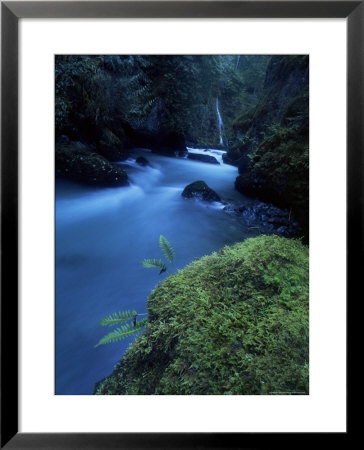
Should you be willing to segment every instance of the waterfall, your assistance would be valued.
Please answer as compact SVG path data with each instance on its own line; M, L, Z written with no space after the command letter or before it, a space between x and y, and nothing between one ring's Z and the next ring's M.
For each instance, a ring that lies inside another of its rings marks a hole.
M216 98L216 108L218 119L219 126L220 144L223 144L222 131L223 123L219 109L219 105L218 98Z

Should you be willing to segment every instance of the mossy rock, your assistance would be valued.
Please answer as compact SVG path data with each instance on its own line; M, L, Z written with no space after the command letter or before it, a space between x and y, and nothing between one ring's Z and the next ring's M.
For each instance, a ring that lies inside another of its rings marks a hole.
M210 202L219 202L222 200L217 193L212 189L203 181L195 181L185 187L181 195L185 198L194 198L205 201Z
M121 361L110 375L98 384L94 393L99 395L130 394L164 394L168 395L233 394L245 395L268 394L308 394L309 308L309 281L308 250L300 241L274 236L263 235L223 249L192 263L160 284L151 294L148 299L149 322L144 332L129 348Z
M309 198L309 159L308 130L304 128L296 129L276 126L270 128L270 131L255 151L249 155L250 164L236 180L235 185L236 189L246 195L250 195L284 208L292 209L303 228L308 236Z
M128 151L125 151L123 143L110 129L105 127L102 131L102 136L98 143L97 148L98 152L104 157L110 161L122 161L126 159L128 155Z
M88 150L86 146L78 143L71 142L68 144L56 144L55 165L56 175L62 177L78 182L100 186L125 186L129 185L127 174L122 168L113 164L103 157L98 154Z

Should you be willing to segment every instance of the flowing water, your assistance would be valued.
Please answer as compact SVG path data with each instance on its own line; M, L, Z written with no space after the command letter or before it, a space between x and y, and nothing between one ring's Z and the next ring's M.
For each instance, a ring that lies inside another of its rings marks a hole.
M134 338L130 337L120 342L93 348L99 339L110 330L97 325L101 318L115 311L133 309L141 313L146 313L146 300L152 289L169 274L176 271L195 259L253 235L237 217L226 214L219 203L210 205L194 200L184 199L181 194L184 187L194 181L203 180L225 200L234 199L244 203L244 197L234 190L234 180L237 175L237 168L222 164L216 165L179 158L169 158L136 150L131 158L123 163L132 183L130 187L112 188L89 187L63 180L57 180L56 189L56 394L92 394L95 383L110 373ZM175 262L168 267L167 273L160 276L157 269L144 269L140 262L146 258L162 258L158 243L160 233L169 240L175 251ZM153 167L141 167L135 163L135 157L141 154L149 159ZM221 159L221 152L210 149L207 153Z
M219 105L218 98L216 98L216 110L218 118L219 129L220 143L222 145L224 144L222 134L223 123L219 108Z

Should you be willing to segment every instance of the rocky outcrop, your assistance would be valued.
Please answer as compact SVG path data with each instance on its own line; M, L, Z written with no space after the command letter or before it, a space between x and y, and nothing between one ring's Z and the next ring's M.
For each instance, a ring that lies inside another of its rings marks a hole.
M253 150L260 144L272 125L278 126L287 126L304 127L308 130L308 102L309 60L308 56L282 56L278 55L272 57L267 68L263 92L256 106L236 118L234 122L234 127L237 138L229 152L236 160L236 157Z
M151 149L153 153L161 154L165 156L169 156L173 157L177 154L181 156L187 153L185 138L183 134L172 131L164 131L154 132L144 128L138 129L132 129L129 125L124 123L123 126L125 131L126 141L125 146L128 148L138 147Z
M286 209L292 209L296 218L300 223L307 238L308 235L309 205L309 187L308 134L304 129L300 130L281 128L265 138L251 156L251 164L236 178L235 186L238 191L246 195L252 196Z
M156 135L151 147L153 153L161 154L167 156L176 156L176 152L180 155L187 152L185 139L183 134L173 131L166 132L162 132Z
M210 155L207 155L199 153L188 153L188 159L200 161L209 163L214 164L219 164L219 163L216 158Z
M129 130L129 137L133 146L138 146L151 149L153 153L157 153L167 156L174 156L177 154L182 154L187 152L184 134L175 130L169 113L166 107L163 98L157 98L153 107L145 121L144 125L137 129Z
M151 166L150 162L149 161L149 160L142 156L140 156L136 158L136 163L140 165L145 167L146 166Z
M300 241L273 236L260 236L229 247L197 260L159 284L148 298L148 323L144 333L132 343L122 359L109 376L96 385L95 394L102 395L264 395L282 393L308 394L309 358L309 289L308 250Z
M309 61L308 56L277 56L272 57L267 69L263 93L256 106L236 119L234 123L237 138L228 153L230 160L234 160L239 167L240 176L235 180L235 188L242 193L293 211L297 220L303 229L306 238L308 238L309 190L309 146L308 87Z
M195 181L184 188L182 195L185 198L194 198L208 202L220 202L221 200L218 194L212 189L203 181Z
M261 202L257 202L249 206L243 206L237 209L237 213L244 221L247 225L249 227L257 228L262 234L275 234L286 237L297 237L302 231L298 223L293 218L292 211L284 210L281 209L269 204Z
M121 186L126 186L129 184L127 174L122 168L115 165L94 151L88 149L87 145L77 142L71 142L64 139L57 143L56 148L55 159L56 175L74 181L99 186L108 186L112 187Z
M109 128L105 127L102 131L102 134L100 138L97 142L97 151L100 155L113 162L122 161L126 159L128 155L127 151L124 148L124 144L122 140L116 134L112 132Z

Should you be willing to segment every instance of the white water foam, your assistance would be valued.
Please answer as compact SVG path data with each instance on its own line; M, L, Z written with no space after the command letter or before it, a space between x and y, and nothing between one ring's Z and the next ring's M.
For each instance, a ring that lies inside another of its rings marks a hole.
M215 157L219 163L220 165L224 164L222 157L222 155L226 153L226 151L214 149L197 148L193 148L187 147L188 153L199 154L209 155Z

